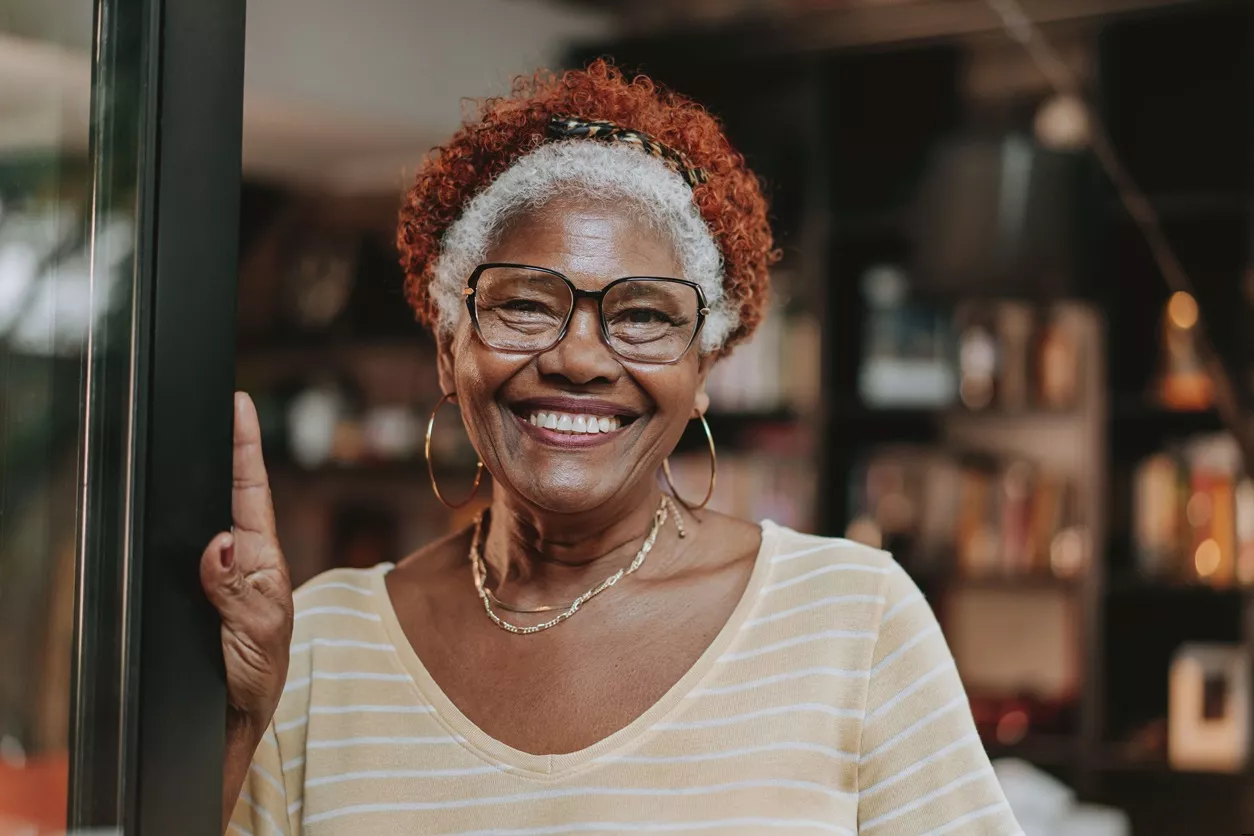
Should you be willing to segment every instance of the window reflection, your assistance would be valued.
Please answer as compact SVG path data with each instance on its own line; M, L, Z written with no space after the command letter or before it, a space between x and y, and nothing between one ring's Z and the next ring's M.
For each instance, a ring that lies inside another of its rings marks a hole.
M89 321L107 307L108 288L91 288L90 180L87 162L92 4L87 0L15 0L0 19L0 661L0 836L64 831L66 824L75 580L77 487L84 350ZM106 236L131 236L125 222L107 225Z

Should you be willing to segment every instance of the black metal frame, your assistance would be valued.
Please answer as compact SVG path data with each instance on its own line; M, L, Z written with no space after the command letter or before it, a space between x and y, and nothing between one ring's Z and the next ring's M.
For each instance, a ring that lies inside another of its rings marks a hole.
M113 371L101 387L85 395L84 499L80 538L70 805L70 828L107 827L145 836L219 836L226 706L219 622L199 587L198 561L211 536L229 527L243 85L245 0L97 0L92 149L96 212L101 212L108 196L124 196L136 223L130 334L108 334L107 346L88 353L88 366ZM102 456L90 445L94 436L113 439Z
M542 348L518 352L532 354L550 350L564 339L574 314L575 304L581 299L592 299L597 303L598 320L603 341L617 355L630 362L654 365L671 365L679 361L691 348L700 334L710 310L701 287L692 280L651 276L626 276L611 281L598 291L589 291L578 288L568 277L552 269L508 262L490 262L478 265L469 277L464 293L466 305L477 335L487 346L513 352L519 350L493 346L484 339L480 328L475 301L478 282L485 271L492 268L511 268L528 270L547 274L560 279L567 285L572 297L571 306L558 334L550 344ZM603 299L614 286L629 281L665 282L688 286L695 291L698 301L698 317L695 329L684 349L673 360L665 361L642 360L624 355L614 347L604 318Z

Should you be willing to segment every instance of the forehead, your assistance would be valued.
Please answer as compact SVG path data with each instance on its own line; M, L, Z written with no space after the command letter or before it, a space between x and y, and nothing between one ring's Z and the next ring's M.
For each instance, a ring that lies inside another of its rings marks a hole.
M639 210L629 204L573 198L559 198L519 212L502 229L486 253L485 261L521 263L555 270L568 276L578 286L591 290L623 276L651 276L683 278L683 271L671 239L648 221Z

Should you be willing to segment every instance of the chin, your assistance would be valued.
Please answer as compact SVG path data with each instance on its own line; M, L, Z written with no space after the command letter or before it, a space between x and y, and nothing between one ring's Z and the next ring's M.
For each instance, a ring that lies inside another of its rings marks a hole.
M547 471L542 467L531 471L526 479L515 481L517 492L531 504L555 513L574 514L590 511L603 505L618 493L616 480L609 478L597 478L597 471L568 474L571 478L561 478L560 471Z

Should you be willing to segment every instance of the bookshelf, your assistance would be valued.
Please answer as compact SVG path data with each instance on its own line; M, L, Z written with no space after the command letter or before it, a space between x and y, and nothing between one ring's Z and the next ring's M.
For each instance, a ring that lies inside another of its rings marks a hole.
M1179 772L1168 765L1159 721L1166 713L1169 656L1183 640L1242 640L1254 649L1254 594L1145 578L1136 571L1131 511L1135 468L1147 456L1194 437L1223 431L1217 412L1166 410L1152 398L1166 289L1137 229L1093 163L1083 153L1060 168L1071 227L1054 229L1045 245L1066 254L1065 269L1049 273L1030 259L970 260L966 271L925 270L934 243L912 199L943 141L961 135L976 149L992 135L1032 131L1026 120L1045 91L1031 73L1005 75L1002 96L973 100L964 90L979 51L1000 36L939 37L904 43L801 53L762 49L746 33L713 29L595 44L573 51L572 63L605 53L703 101L724 120L734 141L774 192L789 195L783 237L798 290L821 315L821 387L812 409L797 416L813 447L816 532L842 536L857 513L852 476L875 451L897 449L1062 462L1073 471L1090 549L1084 573L1064 579L1045 572L964 577L952 547L913 556L904 540L892 543L944 619L956 592L978 593L991 601L1070 601L1079 676L1065 707L1041 707L1047 728L1005 735L981 725L990 754L1022 757L1063 778L1086 798L1126 809L1138 836L1254 831L1254 776ZM1099 19L1090 26L1050 28L1050 34L1089 52L1084 81L1133 175L1149 195L1197 288L1197 300L1216 344L1249 404L1254 400L1254 280L1247 276L1254 225L1254 111L1231 104L1254 100L1254 17L1248 4L1216 0ZM859 385L874 319L859 282L874 265L897 265L917 276L917 299L925 306L950 310L967 301L1009 300L1044 309L1064 300L1084 313L1086 342L1084 398L1070 411L868 404ZM769 129L783 113L794 128L782 142ZM1019 240L1019 254L1041 244L1029 234Z

